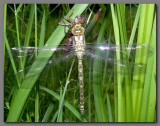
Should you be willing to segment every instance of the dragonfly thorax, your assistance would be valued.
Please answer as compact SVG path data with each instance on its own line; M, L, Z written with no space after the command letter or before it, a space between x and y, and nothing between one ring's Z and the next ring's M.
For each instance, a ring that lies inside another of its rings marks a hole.
M79 35L81 36L73 36L73 45L75 49L75 51L77 55L77 57L82 57L84 53L85 49L85 40L84 35Z

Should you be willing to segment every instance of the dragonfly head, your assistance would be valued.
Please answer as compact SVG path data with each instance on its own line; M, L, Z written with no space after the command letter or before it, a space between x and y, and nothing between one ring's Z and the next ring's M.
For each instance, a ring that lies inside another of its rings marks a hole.
M84 22L84 17L81 15L77 15L75 18L74 22L75 22L73 27L72 30L71 30L73 35L83 35L85 31L84 27L82 25Z
M75 20L75 24L83 24L84 22L84 17L82 15L78 15L76 16L74 22Z

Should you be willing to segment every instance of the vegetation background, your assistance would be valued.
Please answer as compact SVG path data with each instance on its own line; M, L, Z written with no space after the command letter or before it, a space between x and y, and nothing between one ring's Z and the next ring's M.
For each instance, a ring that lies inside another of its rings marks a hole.
M133 5L125 4L57 4L59 5L52 4L4 4L4 55L5 59L4 74L4 121L9 122L156 122L156 6L153 4L135 4ZM57 64L48 64L49 59L51 58L54 52L43 52L35 56L31 61L27 58L22 59L17 57L22 54L13 51L12 47L35 47L39 48L45 45L52 47L53 45L57 45L64 43L66 38L64 31L64 27L58 24L64 16L69 15L73 12L71 16L74 19L76 15L81 14L85 15L85 10L87 10L87 16L92 15L85 33L87 43L100 42L107 40L108 44L112 44L116 45L127 44L140 45L144 44L148 45L147 48L138 51L128 52L128 57L121 56L118 52L114 54L114 58L117 60L127 61L127 63L138 64L142 64L144 68L144 71L142 71L134 65L131 67L124 70L124 74L121 74L122 68L114 63L111 67L107 61L102 63L100 60L94 59L89 59L85 61L84 69L85 99L85 111L84 115L81 115L78 107L79 101L79 90L78 83L77 62L70 58ZM100 7L102 10L99 16L95 16ZM25 68L28 73L19 72L20 70ZM46 56L46 58L42 60L38 60L38 58L38 57ZM42 68L36 71L35 71L35 66ZM27 68L33 64L33 67ZM127 59L131 56L131 60ZM126 73L129 69L130 73ZM19 77L23 75L23 79Z

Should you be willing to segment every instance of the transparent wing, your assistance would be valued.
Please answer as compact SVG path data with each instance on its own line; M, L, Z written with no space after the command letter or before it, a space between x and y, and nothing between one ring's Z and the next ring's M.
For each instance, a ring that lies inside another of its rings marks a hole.
M91 73L95 73L94 69L97 67L95 64L97 61L99 66L102 66L103 69L101 71L101 76L107 76L112 74L113 75L117 73L115 70L118 65L121 69L119 72L121 76L122 76L126 75L130 77L133 76L133 72L135 68L141 69L142 72L136 74L142 74L144 73L145 69L145 64L137 63L135 63L135 57L140 57L140 58L145 56L152 55L152 49L147 45L141 44L123 45L119 45L119 46L111 44L109 45L104 43L100 44L87 43L85 49L85 53L83 58L84 66L84 72L85 78L88 78L89 72L88 72L91 67ZM18 73L19 80L23 80L25 76L25 78L31 78L35 76L37 76L37 74L42 74L39 76L39 80L44 81L52 79L55 81L59 80L64 81L66 80L66 75L70 68L71 63L75 55L74 49L72 45L70 45L70 49L69 50L64 47L66 45L61 45L56 48L55 46L51 47L40 48L28 47L17 48L13 48L15 56L17 56L19 60L20 59L26 58L26 64L27 64L24 68L19 70ZM78 62L74 63L76 64L73 70L75 74L73 75L72 79L76 80L78 82L77 80L78 76L78 65L77 67ZM117 54L119 54L120 58L116 58ZM147 49L148 55L144 53ZM126 74L126 70L128 70L129 74ZM52 53L52 56L48 55L48 54ZM22 88L30 88L26 86ZM140 56L136 55L137 53L141 55ZM26 76L28 72L29 72L28 76ZM20 54L19 56L20 52L22 52L21 55ZM36 59L36 63L34 63L35 61Z
M66 46L62 44L58 46L47 47L47 46L41 48L39 47L23 47L19 48L17 47L12 48L12 53L15 60L19 62L16 63L19 68L17 75L18 79L21 81L28 78L36 76L38 74L44 73L45 71L45 75L49 70L54 67L55 71L58 71L56 67L61 64L62 64L63 66L66 61L65 60L73 59L75 52L73 51L73 47L70 46L70 51L64 47ZM23 88L28 88L27 86Z
M59 44L61 45L56 45L48 46L48 45L41 47L15 47L11 48L11 51L14 59L17 60L25 58L27 58L31 60L36 56L43 53L45 54L50 53L54 53L52 52L56 53L61 52L59 53L63 52L66 53L64 52L68 52L68 47L67 49L65 44ZM40 57L51 57L48 55L43 55ZM73 48L71 44L70 49L71 51Z
M66 48L64 44L60 44L59 46L55 45L51 46L37 47L17 47L11 48L12 54L15 61L16 61L18 72L19 76L22 72L25 73L32 67L31 72L38 70L40 71L44 66L45 64L45 67L49 67L50 65L55 64L62 61L66 60L66 59L71 57L75 54L73 50L73 47L70 46L70 50L71 50L68 54L68 49ZM33 64L36 60L37 62L37 64ZM40 64L42 65L39 65Z
M55 55L50 58L47 62L48 63L43 62L43 61L47 60L43 58L37 59L36 60L33 64L18 71L18 74L17 74L20 81L23 80L33 80L37 77L36 81L37 81L43 85L48 82L50 82L51 85L58 84L60 84L60 80L61 81L64 83L66 79L65 78L68 73L69 69L70 69L71 63L75 56L74 52L70 52L60 57L56 57ZM27 85L22 85L24 86L20 88L32 88Z
M143 44L131 44L133 45L128 44L122 45L124 44L118 45L108 44L104 43L100 44L94 44L86 44L85 51L85 56L83 57L84 63L89 69L89 62L91 62L93 64L97 62L99 62L96 64L102 65L106 75L110 75L113 71L115 75L116 74L117 74L116 70L118 66L120 68L118 72L120 76L123 76L132 77L134 73L134 75L140 75L145 74L146 68L146 62L144 62L140 60L134 60L137 59L141 59L143 58L145 60L152 55L153 50L149 45ZM135 70L139 70L141 72L134 72ZM94 69L94 65L90 68ZM88 71L87 69L86 71Z
M94 43L92 44L86 44L86 48L85 46L86 51L90 53L90 54L92 53L96 54L93 52L97 51L101 52L102 55L101 56L108 54L110 58L113 58L113 55L117 52L118 52L122 55L123 54L124 56L124 54L128 56L130 59L135 57L135 55L137 53L141 54L142 55L137 55L136 57L139 56L151 56L153 51L152 47L148 46L150 45L144 44L123 44L117 45L113 44L99 43L98 44ZM103 58L102 56L101 58ZM93 56L94 58L94 55Z
M121 57L120 57L122 62L122 60L124 61L129 59L130 60L135 58L135 54L136 56L137 57L148 56L152 55L152 49L149 45L143 44L131 44L133 45L128 44L124 44L118 45L102 43L98 44L94 43L87 43L85 47L85 55L95 58L102 59L106 60L106 54L108 58L108 61L114 63L114 64L118 62L116 56L115 58L116 53L119 53ZM58 56L56 55L60 54L58 59L64 60L63 59L63 57L65 54L65 52L69 52L70 50L74 51L74 48L72 44L70 44L70 49L68 50L69 49L64 47L67 45L63 44L61 44L57 47L56 45L51 47L20 47L22 48L15 47L11 49L14 59L18 59L18 60L26 58L28 63L29 62L33 60L31 59L35 59L36 56L40 54L44 54L40 56L42 57L44 58L49 57L51 56L46 54L48 53L55 53L52 55L55 55L57 59ZM136 55L136 53L139 54L141 55ZM100 53L96 53L96 51L98 52ZM66 58L64 56L64 58L65 60ZM146 52L147 50L147 53L143 53ZM64 54L62 54L63 51ZM127 56L126 57L126 58L123 57ZM120 65L123 66L123 64Z

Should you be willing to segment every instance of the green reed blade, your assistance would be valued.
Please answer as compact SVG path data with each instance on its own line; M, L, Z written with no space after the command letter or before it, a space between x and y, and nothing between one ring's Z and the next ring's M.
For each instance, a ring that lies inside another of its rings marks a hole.
M39 122L39 108L40 110L39 105L40 107L39 100L39 84L37 81L36 86L36 90L35 103L35 122ZM35 18L35 46L36 48L38 44L37 43L37 6L38 5L34 4ZM37 50L35 50L35 54L36 52L35 57L37 57Z
M63 107L61 107L62 102L64 101L64 96L62 96L62 85L60 88L60 96L59 105L59 109L60 111L58 113L57 122L62 122L63 116L62 117L63 113ZM66 91L67 90L64 90L64 95ZM65 84L68 85L68 84L69 83Z
M108 77L107 79L107 69L108 61L108 57L109 53L107 53L105 59L106 57L104 68L103 74L102 87L104 87L105 83L105 81L109 79ZM109 47L111 40L110 35L111 37L111 31L108 39L108 43L107 43ZM110 85L108 84L110 83L107 83L107 87L108 89ZM105 96L104 94L104 100L105 98L106 94ZM107 90L106 93L107 95Z
M132 30L128 44L132 45L135 38L136 29L137 29L140 16L140 8L141 10L140 6L141 7L139 4L136 15L132 29ZM130 55L130 50L128 50L128 54Z
M111 105L108 93L107 96L107 106L108 110L107 108L108 112L108 118L109 122L113 122L113 117L112 112Z
M14 4L15 20L16 24L16 26L17 40L18 45L19 49L21 47L20 42L19 29L19 23L17 15L18 16L17 8L16 10L16 5ZM20 60L20 65L19 69L23 69L23 63L21 58ZM20 57L21 56L21 52L19 52ZM22 5L19 5L19 9L21 6Z
M138 36L137 43L140 44L148 44L149 46L151 33L153 19L154 13L154 4L142 4L141 7L140 19L138 32ZM142 102L143 89L145 76L144 74L139 75L137 74L143 72L139 70L134 68L133 79L132 83L132 87L133 105L133 118L135 122L140 121L141 106ZM135 61L136 64L144 64L144 68L146 66L147 62L147 57L145 56L148 52L147 48L146 50L143 50L143 52L136 52L136 56Z
M7 13L7 4L4 4L4 34L6 34L6 25ZM5 43L4 45L4 59L5 57ZM4 66L5 64L5 59L4 61Z
M19 4L19 5L16 11L18 13L23 5L24 4Z
M147 109L146 122L156 122L157 120L156 119L157 115L156 106L157 105L156 102L157 98L156 94L157 90L156 92L157 88L156 90L156 75L154 74L153 73L156 73L156 50L155 52L153 66L155 67L153 67L151 82L152 82L150 88L149 94L148 107L147 105L148 108Z
M92 76L92 63L90 59L90 62L89 65L90 63L89 68L89 76L88 80L89 78L88 85L88 122L91 122L91 104L92 106L91 101L91 86L92 82L91 84Z
M54 107L54 103L52 102L51 102L48 107L43 117L42 122L48 122L51 115L51 113Z
M83 122L87 122L87 120L82 116L81 115L78 111L78 110L75 109L70 103L65 100L63 102L64 106L68 108L70 111L71 112L81 121ZM40 85L40 89L41 89L45 91L51 95L55 98L59 100L61 99L59 95L53 91L45 87L41 86Z
M155 112L155 107L151 107L154 108L154 113L153 111L150 111L149 97L149 95L154 96L150 99L154 99L153 105L154 106L156 102L157 101L154 101L156 99L155 94L157 93L153 93L152 89L151 91L150 89L152 85L155 85L155 81L151 79L154 78L154 74L156 63L155 63L156 61L154 60L156 56L156 16L154 16L155 18L154 17L154 22L153 26L151 40L149 41L151 41L150 45L153 49L154 55L152 55L152 56L148 58L147 62L146 73L144 85L144 88L142 100L141 112L140 119L141 122L147 122L145 121L149 122L149 121L153 122L154 120L154 116L153 116ZM151 115L149 120L147 119L146 121L146 117L149 115ZM154 94L150 94L150 90L151 92ZM155 90L154 90L155 92L157 91ZM151 112L147 113L149 111Z
M33 5L32 3L30 12L29 17L29 21L27 25L27 29L25 35L24 45L21 46L29 46L29 42L31 35L32 28L34 16L35 11L34 10L34 3ZM24 56L22 64L22 70L25 66L26 60L26 56L25 58ZM25 73L22 72L22 76L24 79L24 75L23 74Z
M117 110L117 115L118 113L117 117L118 121L117 119L118 122L123 122L124 120L123 112L124 112L123 104L122 100L123 102L122 98L123 98L122 94L122 90L121 77L120 73L121 69L119 65L116 65L116 70L115 72L117 77L116 82L117 80L117 84L115 84L117 87L115 91L117 91L117 101L118 99L117 104L116 106L118 107ZM115 36L114 34L115 37L116 45L120 45L120 39L119 32L119 28L117 19L113 5L112 3L111 5L111 9L113 24L114 32ZM120 61L120 54L118 50L116 52L116 57L117 61Z
M154 62L152 63L153 67L151 71L152 73L152 75L148 77L150 78L151 76L150 87L149 96L147 97L149 97L148 101L147 110L146 118L146 122L155 122L157 121L156 118L157 111L155 111L156 109L156 12L155 15L154 22L152 32L151 44L150 44L152 48L153 46L154 52L154 56L153 60L150 60ZM150 71L148 74L149 76ZM147 81L144 82L147 83ZM147 77L147 74L146 75Z
M12 55L10 46L8 42L6 31L6 26L7 12L7 4L5 4L4 9L4 44L5 42L4 47L5 45L8 52L8 53L12 66L15 76L17 73L17 71L15 63L13 59L13 56ZM17 83L17 87L20 87L20 83L16 75Z
M123 102L124 106L123 104L123 110L126 110L122 113L123 117L123 120L127 122L132 122L132 104L131 87L131 78L128 77L129 73L130 74L129 72L131 68L127 68L127 70L125 67L124 74L124 81L125 89L125 93L123 99L124 97L125 102ZM116 5L117 9L117 13L118 19L119 28L120 32L121 44L127 44L128 41L127 38L126 22L125 19L125 5L123 4L118 4ZM124 65L128 66L129 62L128 58L130 58L125 55L127 54L122 54L123 60L127 62L124 63ZM123 53L125 51L123 47L122 48ZM121 81L123 81L123 79L121 76Z
M54 114L53 118L52 118L51 122L55 122L58 114L58 109Z
M116 72L116 64L114 67L114 104L115 118L115 122L118 122L118 89L116 83L117 85L117 75L115 74Z
M103 92L102 81L101 83L102 78L100 77L102 77L101 72L103 68L102 67L101 61L97 60L99 59L94 59L93 66L93 86L94 98L95 108L97 116L98 122L107 122L108 120L107 114L106 113L106 109L103 97L103 94L102 90ZM106 24L107 20L106 17L103 21L103 23L100 29L99 35L97 41L97 43L103 42L102 41L104 37L104 35L106 28ZM95 50L95 52L98 56L100 52L97 50Z
M45 34L46 31L44 30L46 30L45 25L45 12L44 12L41 25L40 37L39 42L39 47L40 47L44 46Z
M63 104L64 100L65 94L66 93L69 82L70 76L72 71L73 65L74 67L75 59L77 58L74 58L72 62L70 70L67 78L64 90L63 94L59 102L60 103L59 108L57 120L57 122L61 121L62 115Z

